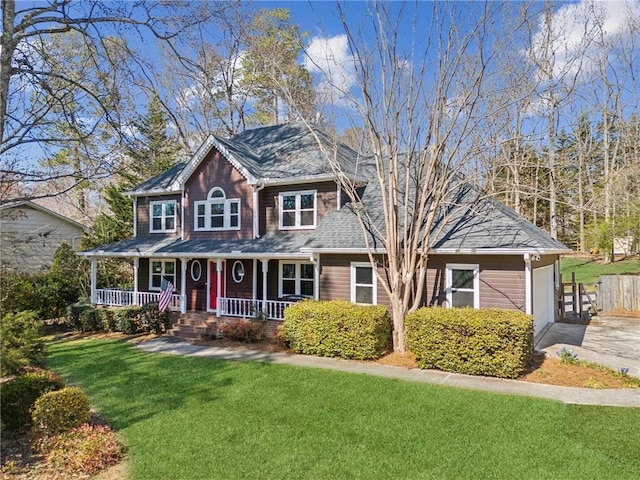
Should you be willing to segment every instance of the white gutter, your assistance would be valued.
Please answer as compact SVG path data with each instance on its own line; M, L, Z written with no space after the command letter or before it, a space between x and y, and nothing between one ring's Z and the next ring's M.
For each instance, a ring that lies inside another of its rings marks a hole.
M316 183L323 181L329 181L339 183L335 174L331 173L332 174L320 174L278 178L271 178L267 177L262 179L265 185L270 186L277 186L301 184ZM352 180L356 182L362 182L366 184L367 180L363 178L353 177Z
M253 189L253 238L260 238L259 227L259 193L265 186L263 182L252 185Z
M98 257L105 258L132 258L143 257L166 258L211 259L212 253L207 254L190 252L173 253L175 252L165 252L161 253L153 251L148 251L142 252L80 252L79 255L89 258L94 258ZM236 251L228 252L215 252L215 258L258 259L268 258L272 259L310 259L309 253L270 253L266 252L262 253L252 252L244 253Z
M180 239L184 241L185 234L184 236L185 230L184 222L185 208L185 197L184 188L182 188L181 197L180 207L181 213L181 224Z
M133 238L137 237L137 208L138 204L137 197L134 197L133 208Z
M531 254L526 252L523 256L525 264L525 313L531 315L533 314L533 306L532 283L532 275Z

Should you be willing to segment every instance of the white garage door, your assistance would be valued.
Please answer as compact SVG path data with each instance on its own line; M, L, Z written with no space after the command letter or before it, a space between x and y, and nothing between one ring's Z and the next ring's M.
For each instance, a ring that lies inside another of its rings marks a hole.
M554 267L551 265L533 270L533 277L532 281L533 291L533 306L534 328L534 335L538 335L548 323L554 321L553 290L553 275Z

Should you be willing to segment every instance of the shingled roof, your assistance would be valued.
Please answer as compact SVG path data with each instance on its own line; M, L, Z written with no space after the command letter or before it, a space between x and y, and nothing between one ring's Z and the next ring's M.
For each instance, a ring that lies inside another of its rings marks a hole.
M300 123L285 124L247 130L230 138L212 136L207 139L189 162L179 164L167 171L141 184L129 193L139 195L176 191L213 148L217 148L251 182L285 181L303 177L311 181L329 178L334 175L322 149L326 148L328 152L336 152L344 172L358 178L371 179L365 186L359 207L367 210L373 223L368 233L371 246L381 252L385 250L382 240L373 233L377 228L384 232L384 222L380 192L370 158L364 158L348 147L336 143L321 130ZM498 201L482 193L459 177L458 182L451 188L449 203L440 208L440 222L435 225L429 247L430 251L446 253L472 253L480 251L490 253L560 253L568 251L566 247ZM162 255L182 255L217 252L240 252L244 255L275 254L308 254L325 251L361 252L367 248L362 228L351 203L338 210L326 213L315 230L307 234L289 235L283 232L258 239L226 241L210 240L186 241L174 240L170 242L144 239L132 239L92 251L100 255L152 253Z
M252 182L268 182L305 176L311 180L315 177L333 177L333 171L318 143L328 152L332 153L337 150L336 157L340 163L342 172L355 175L360 155L351 149L341 144L335 144L329 136L319 129L297 122L246 130L230 138L224 138L212 135L208 138L188 162L181 163L169 170L146 181L126 193L133 195L142 195L170 191L180 191L179 183L187 180L189 176L212 149L216 148Z

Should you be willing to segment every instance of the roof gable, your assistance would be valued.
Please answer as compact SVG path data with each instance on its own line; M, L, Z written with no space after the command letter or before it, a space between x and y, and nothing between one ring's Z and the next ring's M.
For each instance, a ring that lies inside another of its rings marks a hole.
M30 208L39 211L55 218L60 221L65 222L84 231L87 230L88 227L72 219L47 208L36 203L32 201L25 200L23 201L10 202L0 205L0 210L4 210L17 209L21 207Z

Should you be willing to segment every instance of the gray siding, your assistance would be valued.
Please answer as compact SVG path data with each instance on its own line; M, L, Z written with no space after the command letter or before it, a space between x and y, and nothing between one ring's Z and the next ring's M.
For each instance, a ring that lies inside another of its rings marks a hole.
M78 226L54 215L25 205L17 207L4 209L0 221L0 260L5 266L27 272L39 271L50 267L53 261L55 253L62 243L66 242L76 250L84 231Z
M456 256L430 255L428 265L427 284L425 294L425 305L442 305L445 300L445 269L447 263L479 264L480 269L480 304L481 308L495 307L525 311L525 282L524 261L522 256L510 256L464 255ZM320 299L339 299L350 300L351 291L350 278L350 262L368 262L367 255L321 255L322 272L320 287ZM377 292L378 296L378 303L389 307L390 303L382 286L378 284Z

